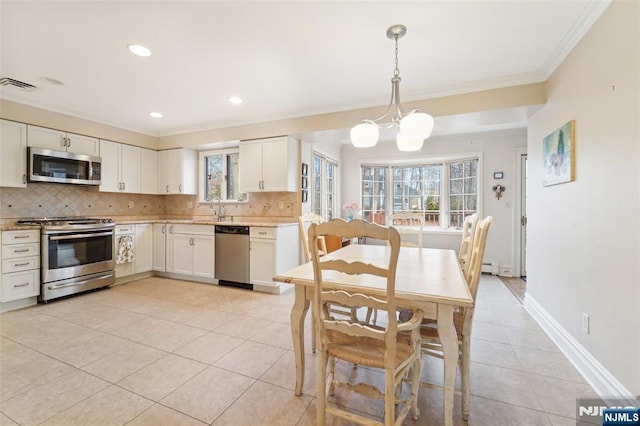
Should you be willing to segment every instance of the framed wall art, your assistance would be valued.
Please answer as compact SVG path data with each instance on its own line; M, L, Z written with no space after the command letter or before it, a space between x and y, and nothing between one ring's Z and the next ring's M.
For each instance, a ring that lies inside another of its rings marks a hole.
M564 125L545 137L543 140L543 186L549 186L569 182L575 180L575 120L571 120Z

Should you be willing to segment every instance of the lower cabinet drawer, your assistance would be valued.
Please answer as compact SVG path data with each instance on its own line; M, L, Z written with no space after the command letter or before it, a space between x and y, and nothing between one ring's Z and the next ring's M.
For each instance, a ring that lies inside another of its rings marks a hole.
M9 273L29 270L34 269L38 269L40 266L39 262L40 258L39 256L32 256L34 257L29 257L10 259L6 259L2 260L2 273Z
M40 291L40 270L31 270L29 271L10 273L5 273L0 276L2 281L0 287L0 302L7 302L33 296L39 295Z
M17 257L21 257L36 256L40 255L39 244L37 243L32 243L28 244L20 244L6 245L2 246L2 259L12 259Z

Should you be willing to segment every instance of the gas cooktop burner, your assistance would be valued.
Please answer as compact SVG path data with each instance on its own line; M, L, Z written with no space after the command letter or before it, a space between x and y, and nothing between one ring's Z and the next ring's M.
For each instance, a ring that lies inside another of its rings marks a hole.
M18 220L17 224L29 224L47 226L79 225L108 224L114 223L111 218L95 218L73 217L51 217L49 218L45 217L43 218L33 218Z

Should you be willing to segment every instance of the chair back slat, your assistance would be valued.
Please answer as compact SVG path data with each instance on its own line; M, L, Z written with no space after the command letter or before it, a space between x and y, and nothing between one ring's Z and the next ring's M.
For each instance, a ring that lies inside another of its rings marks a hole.
M389 215L387 219L387 225L396 227L401 236L401 240L402 246L413 247L423 247L423 232L425 217L423 213L407 212L401 212Z
M470 256L468 259L468 269L465 278L471 294L475 302L477 294L486 245L488 233L493 220L493 216L488 216L478 222L475 232L475 236L472 249L470 251ZM471 335L471 330L473 319L474 309L464 309L463 335Z
M352 336L361 337L380 336L379 330L368 324L362 324L355 328L352 321L335 321L328 314L327 305L336 302L349 306L373 308L388 312L388 322L383 334L385 342L389 347L391 359L395 358L395 345L397 330L395 287L396 270L400 246L400 235L395 228L374 224L358 219L347 222L341 219L334 219L327 222L312 224L309 228L309 249L312 255L315 285L314 314L321 339L326 346L326 328ZM346 238L364 237L387 241L389 246L389 256L385 266L374 265L357 260L342 259L338 260L324 260L321 256L317 245L310 242L326 235L336 235ZM339 294L332 286L331 282L324 283L323 274L326 270L330 270L352 275L360 275L364 274L382 277L386 277L386 299L382 300L366 293L364 288L359 292L341 289Z
M387 269L378 267L372 264L358 261L350 262L340 259L332 260L323 261L320 266L322 270L332 270L352 275L367 273L375 276L386 277L388 273Z

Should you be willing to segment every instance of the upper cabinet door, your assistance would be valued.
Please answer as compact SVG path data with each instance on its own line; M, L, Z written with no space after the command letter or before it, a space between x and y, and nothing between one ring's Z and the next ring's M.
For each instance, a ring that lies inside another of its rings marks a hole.
M292 192L297 190L297 169L297 143L294 139L287 137L281 137L277 138L264 139L262 151L263 155L263 182L262 189L266 191L283 192Z
M66 146L67 142L66 137L66 132L29 125L28 128L28 146L54 150L59 151L66 151Z
M154 150L144 148L140 148L140 193L149 194L158 194L158 152Z
M253 140L251 141L241 141L239 147L239 188L240 192L258 192L262 191L262 169L263 165L262 156L262 140Z
M60 151L65 151L78 154L86 154L96 156L100 156L99 145L99 139L91 137L64 132L52 129L28 125L28 146L36 147Z
M101 156L102 160L101 165L101 182L99 190L105 192L117 192L121 190L120 171L119 172L120 162L120 143L101 140L100 145Z
M4 120L0 120L0 187L27 187L27 161L26 157L27 135L27 127L25 124Z
M140 158L140 148L124 144L122 144L120 154L120 177L122 184L122 191L128 193L139 193Z
M91 137L69 133L67 133L67 152L79 154L86 154L96 156L100 156L99 143L99 139Z

